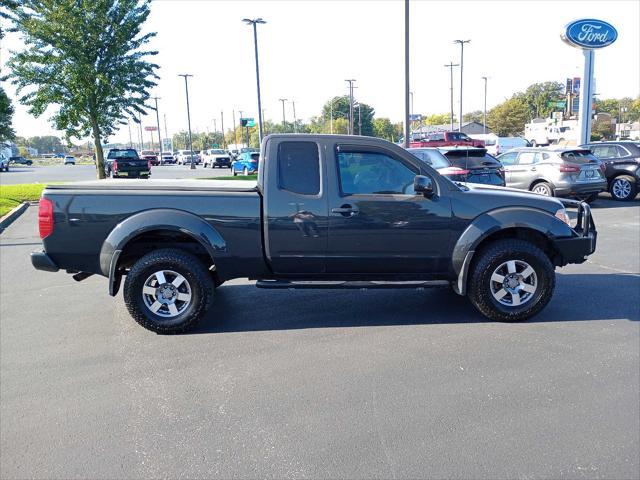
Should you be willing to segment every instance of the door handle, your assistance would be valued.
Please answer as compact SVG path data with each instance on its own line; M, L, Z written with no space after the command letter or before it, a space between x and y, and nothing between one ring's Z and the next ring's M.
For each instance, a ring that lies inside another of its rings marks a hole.
M331 212L336 214L340 214L346 217L352 217L358 214L359 212L360 211L350 205L346 204L339 207L333 208L332 207Z
M538 169L535 167L531 167L530 171L531 169L531 171L535 171Z

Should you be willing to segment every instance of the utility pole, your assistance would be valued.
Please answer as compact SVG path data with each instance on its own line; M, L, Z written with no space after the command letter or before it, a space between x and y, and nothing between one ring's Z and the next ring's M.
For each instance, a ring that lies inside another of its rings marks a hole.
M222 138L223 148L226 149L226 143L224 125L224 113L225 112L221 111L221 122Z
M295 106L295 101L293 100L291 100L292 107L293 111L294 125L294 133L298 133L297 130L297 122Z
M487 113L487 83L488 77L484 76L482 78L484 81L484 104L483 125L483 133L486 134Z
M470 43L470 40L454 40L454 44L456 43L460 44L461 48L460 65L460 92L459 113L459 117L458 121L459 125L458 131L460 132L462 127L463 107L463 78L464 44Z
M405 148L409 147L410 126L409 121L410 101L409 97L410 87L410 59L409 55L410 39L409 31L410 33L409 19L410 15L409 8L409 0L405 0L405 99L404 144Z
M361 126L362 128L361 111L361 106L359 102L358 104L358 119L359 133L360 137L362 135Z
M235 110L232 110L233 121L234 139L235 137L236 147L238 143L237 129L236 126L235 114Z
M333 97L330 102L330 134L333 134Z
M286 130L286 126L285 109L285 102L288 100L285 98L280 98L279 101L282 102L282 112L283 118L282 123L283 127L283 131Z
M141 114L142 113L138 112L138 124L139 130L140 146L140 150L143 150L144 148L144 142L143 138L142 129Z
M128 123L129 141L129 148L133 148L132 140L132 136L130 123L130 119L128 117L127 125Z
M354 135L354 128L353 124L354 116L353 88L353 83L357 80L353 79L348 79L344 80L349 83L349 127L348 131L349 135Z
M192 77L194 75L186 74L180 74L178 75L184 77L185 83L186 100L187 110L188 123L189 143L189 149L191 160L191 164L190 168L195 169L194 157L193 153L192 142L192 137L190 119L189 94L188 96L188 77Z
M256 70L257 92L258 107L259 133L259 143L261 143L263 136L263 122L261 102L260 82L259 73L258 48L257 39L257 24L263 24L267 23L261 18L251 19L246 18L242 20L247 24L253 26L254 40L255 60Z
M414 113L414 92L411 92L410 90L410 117L412 117Z
M166 118L166 114L163 114L164 119L165 137L165 138L169 138L168 135L167 123ZM172 145L172 142L171 143Z
M160 124L159 118L158 101L161 97L152 97L155 101L155 107L157 123L158 136L159 144L159 156L160 154L159 162L161 165L162 161L162 156L163 150L161 137Z
M459 66L459 64L454 64L451 62L448 64L443 65L450 70L450 130L453 131L454 119L454 111L453 88L453 67Z

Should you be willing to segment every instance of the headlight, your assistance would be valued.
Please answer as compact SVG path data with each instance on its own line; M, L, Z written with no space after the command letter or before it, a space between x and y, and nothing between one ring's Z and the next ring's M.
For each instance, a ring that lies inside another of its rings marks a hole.
M571 223L570 218L565 208L561 208L555 213L555 217L559 219L571 227Z

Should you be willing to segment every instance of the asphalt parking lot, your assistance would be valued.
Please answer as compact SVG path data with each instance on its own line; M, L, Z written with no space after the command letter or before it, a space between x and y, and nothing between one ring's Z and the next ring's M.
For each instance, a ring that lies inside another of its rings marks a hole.
M65 274L33 271L27 255L39 246L35 208L31 208L0 236L0 478L214 478L586 478L629 479L640 477L640 201L625 205L600 198L593 210L599 233L598 249L588 262L559 269L555 297L538 317L522 324L497 324L481 318L466 301L447 290L411 291L271 291L254 289L249 281L232 281L217 290L217 306L194 334L160 337L136 325L127 313L121 297L108 297L106 279L94 277L78 284Z
M94 165L86 165L64 166L60 165L36 167L32 166L16 166L12 165L10 171L0 173L0 183L8 185L12 184L35 183L68 182L96 180L96 171ZM189 178L226 176L231 175L231 169L219 169L203 168L201 164L193 170L184 165L152 166L152 178L159 179Z

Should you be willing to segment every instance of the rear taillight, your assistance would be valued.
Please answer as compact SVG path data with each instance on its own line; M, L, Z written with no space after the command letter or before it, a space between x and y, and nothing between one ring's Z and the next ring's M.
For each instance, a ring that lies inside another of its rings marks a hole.
M567 173L579 173L580 171L580 167L576 165L566 164L562 164L558 167L560 172Z
M113 165L112 167L114 172L117 172L118 168L118 164L116 160L113 161Z
M44 239L50 235L53 231L54 226L53 209L53 205L52 201L46 198L41 198L39 203L38 216L38 220L39 232L41 239Z

